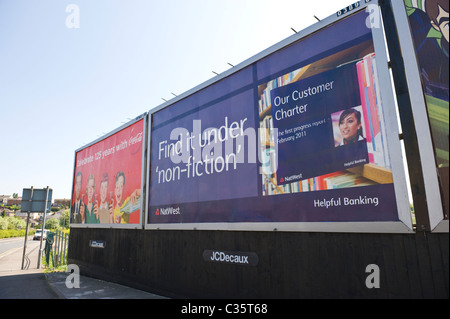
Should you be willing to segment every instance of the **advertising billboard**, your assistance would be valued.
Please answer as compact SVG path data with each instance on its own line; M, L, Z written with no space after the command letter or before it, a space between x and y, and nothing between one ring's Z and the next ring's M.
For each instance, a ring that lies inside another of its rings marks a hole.
M449 0L405 0L405 7L413 42L414 50L418 63L413 67L418 67L425 104L428 117L429 128L433 142L435 162L439 176L439 182L443 199L443 217L448 220L449 208L449 125L449 6Z
M143 182L145 142L146 113L96 141L76 151L70 219L71 227L97 227L140 228L142 223L143 201Z
M146 229L164 228L171 229L277 230L372 231L410 231L412 227L399 143L395 109L381 26L372 27L369 7L359 2L263 52L224 74L151 111L149 121L148 205L146 220Z

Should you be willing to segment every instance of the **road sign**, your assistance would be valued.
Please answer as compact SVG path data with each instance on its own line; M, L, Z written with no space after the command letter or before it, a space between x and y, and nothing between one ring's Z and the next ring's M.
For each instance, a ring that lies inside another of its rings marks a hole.
M45 211L50 211L51 206L52 194L52 189L48 189L48 193L46 187L45 189L23 188L22 199L21 212L37 212L42 213Z

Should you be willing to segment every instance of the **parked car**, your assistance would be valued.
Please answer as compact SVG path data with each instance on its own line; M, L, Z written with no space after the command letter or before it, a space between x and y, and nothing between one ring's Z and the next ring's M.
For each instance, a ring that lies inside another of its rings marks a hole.
M42 230L36 230L35 234L34 235L33 240L40 240L42 235ZM44 230L43 240L45 240L46 239L48 230Z

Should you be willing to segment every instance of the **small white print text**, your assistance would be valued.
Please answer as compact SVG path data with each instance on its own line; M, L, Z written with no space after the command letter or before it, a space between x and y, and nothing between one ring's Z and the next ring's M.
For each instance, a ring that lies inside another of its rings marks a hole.
M353 166L357 164L367 163L366 162L368 161L365 159L358 159L360 160L355 160L345 163L344 162L344 167L348 167Z
M314 200L314 207L324 207L328 209L330 207L336 207L344 205L345 206L370 205L377 206L379 205L379 199L380 198L376 197L358 196L360 197L352 198L345 197L341 198L335 198L318 200Z
M210 259L213 261L222 261L234 263L239 263L248 264L248 256L230 255L223 252L213 252L212 256Z
M224 311L228 314L264 314L268 313L268 309L267 304L254 304L250 303L234 304L226 304L224 309L213 306L199 306L188 303L188 305L182 306L181 311L182 314L206 314L211 317L215 311L220 312Z

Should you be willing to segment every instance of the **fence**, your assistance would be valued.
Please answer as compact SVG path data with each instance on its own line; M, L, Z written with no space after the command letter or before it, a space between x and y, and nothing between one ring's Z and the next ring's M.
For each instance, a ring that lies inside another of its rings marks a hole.
M62 231L56 229L56 232L51 232L47 234L46 244L44 249L45 253L45 257L47 266L53 266L54 268L62 265L67 264L67 255L68 249L69 235Z

